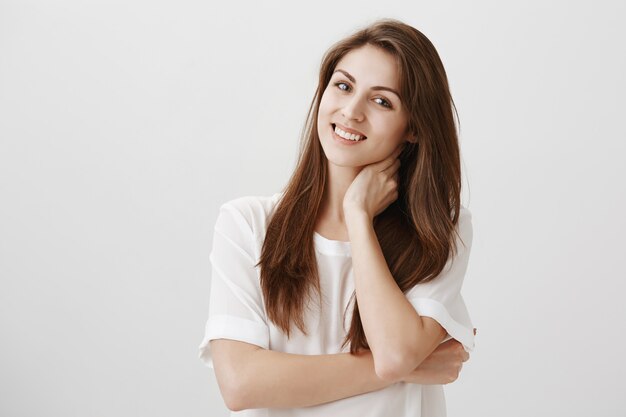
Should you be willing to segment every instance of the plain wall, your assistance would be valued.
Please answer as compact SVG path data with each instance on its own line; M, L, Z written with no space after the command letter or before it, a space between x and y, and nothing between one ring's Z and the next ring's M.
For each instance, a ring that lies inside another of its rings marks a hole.
M334 2L82 1L0 1L0 412L1 416L228 416L212 371L197 359L208 309L212 232L220 203L243 195L270 195L282 189L295 166L299 137L316 85L321 56L332 43L379 17L395 17L418 28L434 43L444 63L461 122L460 138L464 173L463 202L473 213L474 244L462 294L478 331L475 350L455 383L445 386L449 416L618 416L626 410L624 344L625 295L624 236L626 134L623 122L626 87L625 2L614 1Z

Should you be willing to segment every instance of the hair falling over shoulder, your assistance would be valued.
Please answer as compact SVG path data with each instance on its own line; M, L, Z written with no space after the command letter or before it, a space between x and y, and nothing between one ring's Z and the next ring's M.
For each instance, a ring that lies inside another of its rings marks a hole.
M456 109L450 93L446 74L438 53L426 36L411 26L394 19L380 19L335 44L323 55L317 89L309 108L296 167L269 222L260 257L261 285L268 318L289 336L292 322L305 334L304 312L315 290L321 302L321 295L313 237L318 210L322 200L327 174L327 160L319 140L316 121L322 95L339 60L351 50L368 44L381 48L394 56L399 67L401 83L401 99L409 110L409 129L417 138L417 143L408 143L400 157L401 161L398 199L374 219L374 228L390 270L400 289L405 292L420 282L430 281L442 271L451 253L455 253L455 228L459 218L461 185L460 153L454 115ZM353 312L350 328L342 346L350 343L351 354L369 348L358 311L358 303L353 292Z

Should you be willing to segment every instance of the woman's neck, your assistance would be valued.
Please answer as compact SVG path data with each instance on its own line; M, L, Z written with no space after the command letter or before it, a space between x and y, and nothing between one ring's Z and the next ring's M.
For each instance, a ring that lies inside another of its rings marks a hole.
M335 236L347 236L343 206L343 201L346 191L363 167L343 167L335 165L329 162L328 166L327 179L316 222L316 231L324 236L331 238L328 234Z

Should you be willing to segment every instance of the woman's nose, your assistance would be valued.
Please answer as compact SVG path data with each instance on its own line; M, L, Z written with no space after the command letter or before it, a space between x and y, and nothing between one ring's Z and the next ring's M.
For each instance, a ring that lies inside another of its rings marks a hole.
M345 104L342 109L342 115L347 119L360 121L363 117L363 112L362 108L361 99L355 95L349 99Z

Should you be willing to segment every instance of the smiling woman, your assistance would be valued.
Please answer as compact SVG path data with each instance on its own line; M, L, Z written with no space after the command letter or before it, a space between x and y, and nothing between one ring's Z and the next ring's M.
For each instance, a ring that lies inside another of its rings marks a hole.
M460 204L461 179L460 156L452 102L443 65L432 43L418 30L395 19L382 19L333 45L322 59L318 87L306 121L302 150L294 173L284 190L271 196L245 196L221 205L215 228L211 255L212 275L209 315L200 349L201 360L214 369L225 404L233 411L247 410L247 416L445 416L445 404L442 385L455 381L475 342L472 324L461 293L473 236L470 210Z
M358 167L364 166L383 159L410 136L408 129L409 116L398 92L400 82L396 61L392 55L378 47L367 44L348 53L338 62L327 87L324 91L319 107L317 122L321 144L330 163ZM337 147L335 143L350 144L355 140L366 138L367 142L360 147L358 152L343 152L344 147Z

